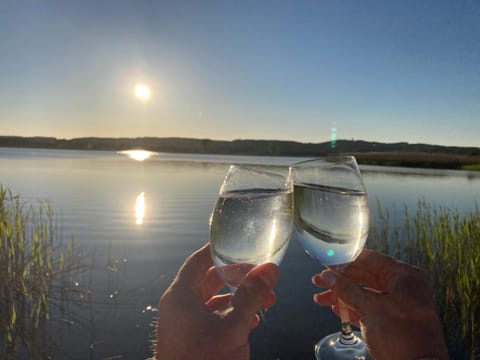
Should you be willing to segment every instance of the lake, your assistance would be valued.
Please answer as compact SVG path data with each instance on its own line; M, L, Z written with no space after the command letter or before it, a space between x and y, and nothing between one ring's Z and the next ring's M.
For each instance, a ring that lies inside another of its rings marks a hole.
M285 166L306 158L201 155L183 154L157 154L143 161L137 161L124 154L114 152L0 148L0 184L27 200L48 199L54 209L58 236L65 241L71 239L92 258L91 278L78 278L79 286L90 291L92 296L91 308L80 314L81 318L56 337L61 346L55 350L55 359L145 359L151 355L152 326L159 297L171 281L185 257L208 241L208 223L218 190L229 165L233 163L249 163ZM251 335L253 359L313 359L313 344L322 337L339 329L339 321L329 310L316 306L311 299L316 289L310 282L310 277L321 270L321 266L307 257L296 242L292 240L281 268L281 277L276 289L277 303L267 314L266 320ZM361 166L369 197L373 223L377 215L377 202L401 223L405 206L415 209L419 200L425 200L436 206L456 208L461 212L474 210L480 203L480 173L470 172Z

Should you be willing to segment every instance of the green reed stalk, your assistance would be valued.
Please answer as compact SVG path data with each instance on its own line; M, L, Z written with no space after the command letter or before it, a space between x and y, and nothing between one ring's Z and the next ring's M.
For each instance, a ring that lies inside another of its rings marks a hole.
M51 343L47 336L47 325L51 318L53 308L63 307L63 303L73 298L78 290L69 282L58 280L67 277L70 279L77 275L84 269L78 257L70 255L66 263L62 243L56 240L52 224L53 212L47 203L30 204L22 201L19 196L13 196L10 191L0 186L0 359L16 359L19 351L26 352L30 359L45 359L49 357ZM62 297L59 305L58 292L67 292L69 297ZM70 243L68 249L73 248Z
M480 336L480 210L474 211L461 216L458 210L441 207L433 207L425 201L420 201L412 214L405 208L403 225L393 225L388 212L379 207L380 215L376 224L372 224L372 230L369 237L368 246L425 269L430 274L439 313L442 318L447 339L453 358L461 357L475 359L479 356Z

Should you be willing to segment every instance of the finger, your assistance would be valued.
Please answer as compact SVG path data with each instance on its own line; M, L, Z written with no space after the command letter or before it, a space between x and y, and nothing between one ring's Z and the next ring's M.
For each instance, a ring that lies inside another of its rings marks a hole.
M252 321L250 326L250 330L255 329L253 328L257 327L260 322L260 318L256 313Z
M363 249L361 253L354 262L348 265L344 272L346 276L347 276L358 282L379 290L384 290L388 284L389 281L393 275L399 272L403 272L403 266L393 258L373 250Z
M379 289L383 287L380 283L379 274L374 273L357 265L357 267L354 263L350 263L343 272L344 275L350 278L358 283L372 288Z
M210 253L210 248L208 244L198 250L189 257L187 258L177 274L175 281L175 287L180 289L183 292L198 292L201 281L208 270L213 264ZM194 294L200 296L202 294Z
M321 288L330 288L331 286L330 282L329 281L329 276L331 275L327 274L332 271L328 269L327 269L318 274L314 275L311 280L313 284Z
M314 302L321 306L331 306L337 303L338 303L338 299L331 290L326 290L326 291L319 293L314 294L313 298Z
M371 288L381 292L392 293L411 293L416 294L420 292L414 290L428 287L428 275L421 269L372 250L364 249L358 258L347 267L344 274L359 283L364 284Z
M242 263L238 264L233 264L222 266L217 268L217 270L226 283L237 288L238 288L241 282L245 277L247 273L255 267L255 265L250 263Z
M242 328L248 328L255 314L266 304L279 277L279 268L275 265L270 263L258 266L249 272L241 283L239 287L232 298L232 303L234 310L229 314L232 323Z
M264 303L263 302L262 308L263 310L271 307L275 304L276 300L276 295L272 290L267 296Z
M342 300L350 307L363 314L365 310L370 304L370 299L368 295L356 282L340 273L338 273L332 270L326 270L320 273L321 282L331 289L334 295Z
M350 323L358 328L360 328L360 317L357 312L349 308L347 308L349 319L349 321ZM341 318L340 307L338 304L334 304L336 305L332 305L332 310L337 316Z
M338 303L338 299L335 295L331 290L328 290L320 293L314 294L314 302L321 306L330 306L335 314L339 317L341 317L340 310ZM357 312L347 307L346 308L349 314L349 318L351 323L359 328L359 316Z
M217 293L221 289L225 286L225 285L219 274L215 267L208 268L208 270L203 279L201 287L201 291L202 301L205 302Z
M358 257L353 261L351 265L355 264L360 265L364 268L369 269L373 272L378 272L382 270L386 267L390 267L396 260L389 256L374 250L364 248Z
M205 304L206 305L208 310L212 312L217 311L219 311L227 309L230 305L231 294L224 294L220 295L217 295L209 299Z

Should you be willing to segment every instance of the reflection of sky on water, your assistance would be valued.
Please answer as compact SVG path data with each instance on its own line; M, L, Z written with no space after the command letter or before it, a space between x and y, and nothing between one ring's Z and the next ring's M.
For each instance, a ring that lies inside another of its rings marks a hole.
M405 205L411 208L416 208L419 200L425 200L435 206L440 206L454 208L461 210L470 211L475 209L476 204L480 204L480 177L459 176L457 171L455 174L448 176L427 175L421 176L417 174L381 173L372 173L368 172L364 174L364 181L369 193L370 206L372 209L379 200L384 208L399 207L403 210Z

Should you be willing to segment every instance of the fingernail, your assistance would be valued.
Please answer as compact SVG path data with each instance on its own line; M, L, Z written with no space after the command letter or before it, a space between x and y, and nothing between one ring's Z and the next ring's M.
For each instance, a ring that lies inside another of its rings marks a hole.
M323 271L319 276L322 281L329 287L333 287L335 285L337 278L334 272L327 270L325 271Z

